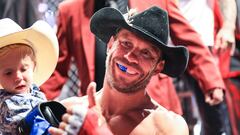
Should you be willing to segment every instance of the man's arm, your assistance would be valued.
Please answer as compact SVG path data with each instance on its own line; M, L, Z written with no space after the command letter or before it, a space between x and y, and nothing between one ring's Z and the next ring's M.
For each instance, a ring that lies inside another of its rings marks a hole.
M222 17L223 21L222 27L221 28L217 34L216 39L216 45L214 46L216 50L220 53L229 48L231 49L231 54L233 54L235 47L235 30L237 13L236 2L235 0L219 0L219 4Z

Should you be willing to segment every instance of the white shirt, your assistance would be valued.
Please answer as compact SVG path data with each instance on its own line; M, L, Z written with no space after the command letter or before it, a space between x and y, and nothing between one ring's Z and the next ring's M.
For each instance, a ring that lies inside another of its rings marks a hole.
M213 4L212 0L179 0L179 6L180 10L185 18L190 22L191 26L199 33L204 44L208 46L213 46L214 44L214 19L213 8Z

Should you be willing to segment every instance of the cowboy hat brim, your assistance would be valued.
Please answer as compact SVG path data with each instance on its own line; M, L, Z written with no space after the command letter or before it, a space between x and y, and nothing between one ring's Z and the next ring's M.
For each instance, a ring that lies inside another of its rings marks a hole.
M34 82L38 87L42 84L50 77L54 70L56 66L58 58L59 52L58 41L56 35L50 26L45 22L41 20L36 22L32 25L32 26L26 29L16 32L0 37L0 48L7 46L12 44L21 43L25 44L31 47L35 51L36 61L36 66L34 72L33 79L34 77Z
M133 24L129 23L121 12L115 9L111 8L103 8L94 14L91 19L90 26L91 31L100 39L107 44L111 36L115 35L117 31L121 28L124 28L131 31L136 34L143 38L152 42L157 47L161 49L164 55L165 63L164 69L163 69L162 73L164 73L172 77L174 77L178 76L184 72L187 66L189 54L186 48L182 46L175 46L167 45L160 41L157 37L150 33L146 30Z

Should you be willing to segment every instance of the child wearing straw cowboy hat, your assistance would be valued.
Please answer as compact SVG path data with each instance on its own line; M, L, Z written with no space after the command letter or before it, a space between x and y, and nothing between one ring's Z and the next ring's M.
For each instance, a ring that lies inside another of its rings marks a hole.
M55 33L49 25L45 22L40 20L36 22L30 27L26 29L22 29L20 26L10 19L6 18L0 20L0 124L0 134L7 135L11 134L16 135L17 133L17 127L20 120L24 118L27 114L31 110L37 105L42 102L46 101L45 95L41 92L40 92L38 87L48 79L54 70L57 62L58 56L58 42Z

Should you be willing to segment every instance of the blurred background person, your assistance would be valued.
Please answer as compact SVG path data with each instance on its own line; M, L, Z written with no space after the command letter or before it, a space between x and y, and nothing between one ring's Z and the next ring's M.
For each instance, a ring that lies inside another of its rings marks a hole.
M16 22L23 28L27 28L31 26L35 21L41 18L41 15L39 11L38 10L39 0L0 0L0 18L10 18Z
M236 5L235 0L182 0L178 0L178 4L181 11L183 15L190 23L193 28L199 33L201 38L205 45L207 45L210 50L215 57L215 61L219 66L224 81L228 72L229 61L231 57L231 54L235 48L235 41L234 37L236 17ZM198 106L200 110L201 119L203 123L202 128L203 129L202 134L221 134L213 131L219 129L222 133L224 130L226 134L231 134L231 128L233 133L233 134L237 135L236 127L233 116L231 111L235 108L232 108L231 98L229 95L229 90L225 91L225 94L227 98L227 101L231 118L231 126L229 126L229 115L225 101L216 105L206 103L211 97L213 93L207 93L200 89L190 76L186 75L183 80L188 81L184 83L188 87L194 91ZM217 122L220 125L215 126Z

